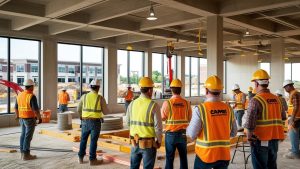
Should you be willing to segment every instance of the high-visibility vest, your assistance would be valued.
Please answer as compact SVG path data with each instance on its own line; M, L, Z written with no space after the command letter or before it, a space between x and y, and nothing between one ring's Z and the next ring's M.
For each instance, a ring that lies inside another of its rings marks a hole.
M127 94L125 97L125 100L128 101L132 101L134 97L133 91L129 90L128 89Z
M184 129L186 129L189 123L189 105L188 101L180 97L176 98L172 98L168 100L167 101L169 109L169 113L165 124L165 131L169 131L173 132L178 131Z
M66 92L60 92L58 98L59 104L68 104L69 98L68 93Z
M244 110L245 108L245 103L242 103L242 100L244 96L244 94L245 93L241 92L237 94L235 94L235 98L236 104L235 110Z
M196 143L195 151L198 157L203 161L207 163L212 163L221 160L230 160L230 135L232 124L234 121L234 117L232 109L226 104L221 102L206 102L198 106L200 112L202 124L202 129L197 138Z
M289 97L288 111L288 115L291 116L292 116L294 109L292 97L293 99L294 95L298 93L298 92L299 91L295 90L293 91L292 91ZM300 109L298 109L298 112L296 114L296 118L299 119L300 119Z
M103 114L101 106L101 101L100 97L102 97L96 93L92 91L82 96L83 98L82 115L83 118L102 118L103 116Z
M155 107L155 102L148 98L143 97L139 97L139 98L135 100L131 103L130 118L130 136L135 137L133 136L137 135L141 138L154 138L155 136L154 121L152 113L151 115L154 105Z
M30 103L31 97L32 99L33 93L30 91L26 90L24 91L19 94L18 93L17 99L19 115L20 118L35 118L36 116L34 112L32 110Z
M259 140L263 141L267 141L275 139L282 140L284 139L284 131L282 117L281 112L282 114L282 107L281 102L280 102L278 97L270 93L258 93L254 98L260 102L263 108L262 113L262 114L258 116L258 120L256 122L256 129L255 127L254 133L258 138Z

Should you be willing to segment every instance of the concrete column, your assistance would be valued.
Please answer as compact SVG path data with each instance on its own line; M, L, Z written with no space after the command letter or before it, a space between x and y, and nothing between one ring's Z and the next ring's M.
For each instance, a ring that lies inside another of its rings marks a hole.
M284 68L284 57L285 53L284 48L284 42L283 38L277 38L271 40L271 70L270 74L271 78L270 88L273 92L277 90L278 89L282 89L282 84L284 80L284 73L285 75Z
M41 59L41 104L41 109L45 110L49 108L52 112L51 119L55 119L57 118L56 113L57 115L57 41L54 39L49 37L45 37L44 39L43 37L43 53Z
M104 88L105 88L104 92L104 96L106 100L108 105L109 105L110 111L115 111L113 110L112 110L117 103L117 75L118 71L117 62L117 48L114 46L109 46L104 49L105 51L104 58L105 56L105 61L104 65L105 69L104 76Z
M216 15L215 16L211 16L207 17L207 72L208 76L212 75L216 75L223 81L223 30L223 17Z
M183 54L183 52L179 52L178 55L178 63L177 63L178 65L177 66L178 70L177 71L178 79L180 79L183 85L181 92L181 96L184 97L185 97L185 58Z
M145 69L144 67L145 71L145 76L150 77L152 77L152 51L153 50L149 49L145 52Z

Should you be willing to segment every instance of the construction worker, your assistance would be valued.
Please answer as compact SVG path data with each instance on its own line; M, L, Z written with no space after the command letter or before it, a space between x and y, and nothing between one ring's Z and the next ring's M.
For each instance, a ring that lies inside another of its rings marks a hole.
M139 169L142 158L143 160L143 165L144 169L153 169L154 167L157 149L160 148L162 137L162 123L160 111L158 104L151 100L151 97L153 93L153 89L154 85L153 81L148 77L142 77L139 82L141 94L138 98L131 102L127 110L126 116L128 125L130 130L131 149L130 166L131 169Z
M59 112L62 113L68 111L68 101L70 101L70 99L69 94L65 91L67 90L65 87L59 92L58 96L59 108Z
M286 113L288 110L288 106L286 101L284 97L283 96L283 91L279 89L280 90L278 90L274 93L279 97L284 110Z
M161 111L162 120L166 122L164 132L165 130L165 140L166 160L166 164L165 169L174 169L173 165L175 154L176 149L178 150L180 158L180 169L188 169L187 152L187 146L186 129L188 125L191 118L191 114L192 112L191 107L189 102L180 96L182 85L181 81L179 79L175 79L171 82L170 86L172 94L172 97L168 100L164 102Z
M42 121L39 108L36 97L33 93L34 89L34 82L30 79L29 79L24 82L25 90L22 92L18 94L15 106L16 119L19 119L19 122L22 130L20 138L20 145L21 159L24 160L32 160L37 158L37 156L30 153L30 145L34 132L36 124L36 119L38 119L38 123L39 125Z
M268 74L265 70L259 69L253 73L252 80L251 80L254 84L255 88L257 92L255 96L250 100L248 109L246 113L244 118L246 122L242 125L246 130L248 140L251 146L251 152L253 168L256 169L277 169L277 162L278 143L280 140L284 140L284 129L282 124L286 117L285 112L283 109L279 98L271 93L268 88L270 78Z
M242 124L242 118L245 112L246 95L243 92L242 93L238 84L235 84L232 89L233 93L234 91L233 98L235 102L234 109L234 111L235 117L237 121L238 127L238 129L243 131Z
M125 112L126 112L129 105L133 99L134 98L134 94L132 90L130 89L132 89L130 85L129 87L128 85L127 90L124 97L125 101Z
M205 169L220 168L224 169L228 168L229 163L230 159L230 137L234 137L237 132L237 126L235 122L234 115L232 108L228 104L221 102L221 94L223 90L223 84L220 79L216 76L209 76L204 85L206 89L206 98L205 102L199 105L194 108L191 121L187 129L187 136L194 140L197 138L195 150L196 154L194 165L194 169Z
M292 159L298 159L300 158L299 141L300 118L300 92L299 92L294 88L294 84L293 81L289 80L286 80L283 85L283 87L285 90L285 91L289 93L288 121L289 135L291 143L291 148L290 152L285 155L285 158Z
M90 164L91 166L100 164L101 162L102 161L98 161L96 157L97 143L99 136L101 128L101 123L103 123L103 115L105 115L109 113L109 111L106 104L106 100L100 95L98 94L100 87L100 80L98 79L93 79L89 85L91 89L89 93L82 95L77 110L82 121L81 122L82 129L81 130L81 134L80 149L78 155L79 159L78 160L79 164L83 164L83 159L86 153L86 145L89 137L90 135L90 143L89 156Z
M248 90L248 99L251 100L255 95L253 92L253 87L249 87Z

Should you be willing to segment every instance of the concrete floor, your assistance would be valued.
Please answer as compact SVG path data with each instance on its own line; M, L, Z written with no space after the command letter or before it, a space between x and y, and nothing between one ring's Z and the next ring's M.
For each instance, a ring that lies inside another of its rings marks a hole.
M59 149L70 150L70 152L59 152L39 151L33 150L32 153L37 155L39 159L32 161L23 161L19 160L19 153L0 153L0 169L24 169L28 168L32 169L45 168L49 169L66 168L74 168L79 169L96 168L89 166L87 158L85 158L85 164L79 165L77 162L77 156L75 152L71 152L73 146L79 146L79 143L75 143L69 142L43 135L38 134L38 130L42 128L53 128L56 126L53 124L42 124L37 127L32 143L32 147L36 147L51 148ZM19 127L12 127L10 128L0 128L0 148L2 148L1 145L7 145L18 146L19 142ZM280 144L278 156L278 168L291 169L299 169L300 164L300 160L289 160L283 158L283 154L287 152L287 149L290 147L289 140L286 140ZM241 152L237 152L236 158L234 164L230 164L229 169L240 169L244 168L243 161L243 156ZM104 162L105 163L97 167L105 169L118 169L129 168L119 164ZM129 154L126 154L103 149L101 147L99 148L110 154L119 155L123 158L129 159ZM189 168L193 168L194 157L195 157L194 153L188 153L189 164ZM164 167L165 160L157 161L156 162L156 166ZM175 168L179 168L179 160L176 156L175 163ZM251 159L246 168L252 168ZM12 133L14 134L4 135L8 133Z

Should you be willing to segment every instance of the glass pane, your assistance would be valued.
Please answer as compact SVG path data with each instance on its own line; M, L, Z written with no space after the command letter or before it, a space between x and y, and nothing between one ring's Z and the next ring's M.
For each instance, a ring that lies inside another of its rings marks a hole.
M133 91L135 91L139 89L138 84L139 80L143 75L143 54L144 56L143 52L134 51L130 51L130 83Z
M118 81L118 90L117 88L118 95L117 102L119 103L123 103L125 102L123 97L128 85L128 80L127 71L128 67L127 62L127 51L125 50L118 50L117 53L117 61L118 65L117 69Z
M260 63L260 68L264 70L271 76L270 73L270 63Z
M205 91L204 84L207 78L207 59L201 58L200 59L200 95L205 95Z
M7 80L7 65L8 43L8 39L6 38L1 38L0 36L0 79L3 80ZM5 86L1 84L0 85L0 114L7 113L8 95L8 88Z
M292 78L291 79L292 75L292 71L291 68L292 64L290 63L285 63L285 80L291 80Z
M68 105L68 107L76 107L79 101L80 97L80 46L78 45L63 44L59 43L58 46L58 51L57 55L58 63L58 93L63 87L67 87L67 91L70 96L70 101Z
M199 58L191 57L191 96L198 96L198 86L199 82L198 75L198 66Z
M185 95L186 97L190 97L190 57L185 57Z
M295 88L299 90L300 88L300 73L299 75L300 69L300 63L293 63L292 68L292 80L293 80L295 84Z
M162 98L162 82L163 78L162 71L162 56L164 55L156 53L152 53L152 78L155 84L153 95L153 96L155 99L159 99Z
M85 46L83 46L83 75L82 79L83 83L83 87L82 89L83 93L86 93L90 91L89 84L93 79L100 79L101 83L99 94L103 95L103 52L103 48L99 47Z
M21 86L23 86L24 81L28 79L32 79L34 82L35 80L34 93L38 99L39 98L38 81L38 72L39 66L38 68L39 50L39 43L38 41L19 39L13 39L12 37L11 42L11 68L12 66L11 77L12 81L16 83ZM14 106L16 98L16 93L13 91L11 91L11 112L14 112ZM31 66L33 66L33 70L32 68Z

